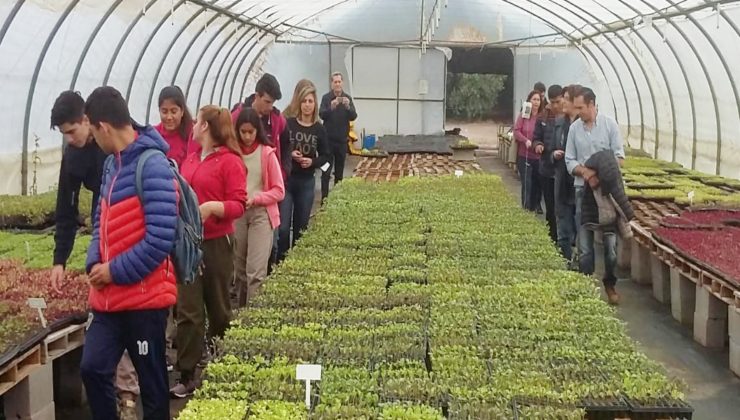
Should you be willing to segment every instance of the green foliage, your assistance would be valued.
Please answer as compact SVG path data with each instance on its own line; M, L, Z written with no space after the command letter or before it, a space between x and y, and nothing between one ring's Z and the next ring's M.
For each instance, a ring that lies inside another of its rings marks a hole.
M646 157L628 157L625 161L623 172L627 196L632 199L670 201L683 205L715 205L723 207L740 207L740 181L718 176L704 174L700 172L683 168L678 163L671 163ZM689 193L693 193L693 197L689 198Z
M0 195L0 229L25 228L41 228L53 225L56 206L57 191L50 191L48 192L34 195L22 196L16 196ZM83 219L89 219L92 197L92 193L84 188L80 190L79 205L79 212Z
M441 419L443 406L449 406L449 419L511 419L513 398L522 397L560 402L563 407L523 407L525 418L582 418L582 411L573 408L588 398L614 399L626 394L642 402L662 397L681 399L681 385L665 376L661 368L639 353L611 308L602 301L592 279L567 270L541 221L521 210L496 176L477 176L405 179L394 184L373 184L351 179L339 185L287 259L275 270L249 308L238 312L220 347L223 357L205 370L205 382L196 397L263 402L252 404L249 418L374 419ZM321 363L324 375L313 389L314 410L308 415L301 405L304 397L303 384L295 379L295 364Z
M447 80L447 117L468 120L474 120L490 118L494 107L497 105L500 94L504 88L507 76L503 75L463 74L448 73Z
M188 403L187 407L179 413L178 420L242 420L246 418L247 407L247 403L243 401L224 399L194 399Z
M52 265L54 246L54 237L50 234L17 234L0 231L0 260L16 260L22 262L27 268L38 269L47 268ZM78 235L75 245L67 264L69 270L81 272L85 270L85 262L87 251L91 238L89 235Z
M268 400L264 401L258 401L250 405L249 410L249 420L297 420L306 419L308 415L305 405L303 404L285 402L277 400Z

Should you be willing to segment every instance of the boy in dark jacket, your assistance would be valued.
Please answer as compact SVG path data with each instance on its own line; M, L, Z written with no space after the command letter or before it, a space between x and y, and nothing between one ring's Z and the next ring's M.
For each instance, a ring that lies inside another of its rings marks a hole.
M117 419L113 379L116 365L125 349L130 355L139 377L145 419L169 419L169 403L165 335L168 308L175 303L177 293L174 267L170 256L175 240L178 215L176 181L165 155L169 146L154 128L133 125L125 99L113 87L101 87L92 92L85 105L85 112L90 122L92 133L103 152L112 154L106 161L101 187L101 198L95 214L93 235L88 252L86 267L89 276L90 290L89 301L92 317L86 337L80 369L94 420ZM142 189L140 197L135 184L137 165L141 154L150 148L164 152L148 159L142 169Z
M55 247L50 281L54 290L61 293L67 261L73 248L79 224L79 196L82 185L93 193L91 208L91 220L94 220L99 199L101 178L106 155L97 144L91 133L89 120L84 114L85 101L78 92L65 91L56 99L51 112L51 128L57 128L63 135L65 140L60 171L55 216L56 229L54 238ZM119 419L124 420L136 419L135 402L139 394L139 389L136 374L130 358L126 352L119 363L116 374L116 385L120 400Z
M330 161L334 170L334 185L342 181L347 152L347 142L350 122L357 118L356 110L351 96L343 91L343 77L341 73L335 71L332 75L332 91L322 97L319 113L327 133L330 153ZM331 169L322 173L322 202L328 196L331 173Z
M553 149L556 119L562 115L562 87L559 85L552 85L548 90L548 95L549 103L545 111L542 115L538 115L538 120L535 126L533 141L535 152L541 154L539 165L540 184L545 201L546 213L546 219L549 229L550 237L553 242L557 242L557 230L555 204L554 170Z

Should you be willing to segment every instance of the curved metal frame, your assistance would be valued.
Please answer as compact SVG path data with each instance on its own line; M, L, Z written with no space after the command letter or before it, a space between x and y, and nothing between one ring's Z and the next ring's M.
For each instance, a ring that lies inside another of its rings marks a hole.
M109 8L105 15L101 18L91 34L88 38L88 40L81 54L74 71L72 80L70 84L70 90L74 90L82 66L88 52L102 27L115 10L124 0L116 0Z
M184 91L186 98L190 96L190 89L201 61L210 48L206 47L201 53L193 66L191 74L188 80L187 86ZM213 35L206 43L207 46L210 46L214 41L221 33L224 29L236 21L227 19L224 23ZM199 108L200 107L200 103L198 102L196 107ZM219 52L217 50L216 54Z
M617 37L632 55L640 69L647 85L653 107L655 126L655 143L658 144L659 140L659 119L656 99L652 83L646 72L644 65L636 53L622 35L616 33ZM640 125L640 148L643 148L645 133L645 121L642 103L643 97L631 67L622 51L613 41L609 36L603 36L606 40L615 50L622 59L633 79L640 103L641 118ZM581 12L602 25L606 25L606 22L602 20L593 14L576 5L571 0L562 0L566 3L573 6ZM557 4L559 7L575 16L579 16L579 14L571 10L563 5ZM597 30L597 26L589 20L583 19L588 25ZM553 0L549 3L556 4Z
M237 47L242 43L242 46L237 53L242 51L246 46L251 38L251 37L247 39L246 36L253 28L248 28L247 32L240 38L235 41L232 45L227 52L216 73L216 77L214 79L212 89L211 87L210 103L214 103L214 99L216 92L218 83L222 72L224 68L229 61L233 62L233 60L229 60L229 58ZM253 34L258 32L256 29Z
M0 30L0 45L2 45L2 42L9 28L23 4L24 4L25 0L17 0L15 5L9 14Z
M642 42L647 49L657 65L662 77L667 90L671 109L671 113L673 132L673 140L672 144L675 145L677 140L677 131L676 124L677 122L675 106L673 99L673 94L665 69L651 45L646 40L639 31L635 30L633 32ZM660 127L656 117L656 125L655 129L656 133L653 157L658 158L658 153L660 141L659 140ZM605 7L596 0L591 0L596 4L617 18L623 20L623 18L609 9ZM655 110L656 116L658 111L654 92L650 91L653 96L653 105ZM646 79L649 80L643 67L641 66ZM623 3L623 0L617 0L619 1Z
M236 53L230 63L224 75L224 79L221 88L221 93L219 99L219 103L223 104L227 83L228 85L229 76L234 68L237 58L240 57L245 48L246 48L250 45L250 41L254 39L257 34L255 33L254 35L247 39L245 43L242 46Z
M148 97L145 122L148 124L151 116L151 108L158 79L165 62L169 54L177 41L182 34L192 23L198 17L208 8L205 7L200 7L202 8L192 15L185 23L173 38L163 55L157 68L150 90Z
M619 112L615 100L615 96L612 90L606 73L600 61L587 45L580 45L582 46L578 49L587 61L586 53L590 56L603 75L612 98L612 103L615 113L615 119L619 122ZM606 59L617 77L617 81L622 92L622 97L624 101L627 115L628 136L629 134L629 127L631 127L631 118L629 101L627 101L627 97L623 82L619 73L616 68L603 50L596 43L594 45ZM501 0L506 3L529 14L543 22L548 26L559 33L570 42L575 43L576 40L566 32L552 24L540 15L534 12L512 2L512 0ZM573 25L568 23L569 26L573 27ZM558 19L565 21L563 18ZM584 53L581 48L586 52Z
M740 119L740 96L738 92L737 85L734 80L734 77L723 55L719 49L713 37L709 35L704 27L689 13L686 16L700 31L711 45L715 53L720 60L732 87L735 98L736 105L738 108L738 115ZM722 141L721 118L717 108L716 122L717 120L717 149L715 173L719 176L721 168L721 157ZM679 11L683 12L684 10L680 5L673 0L665 0ZM729 19L726 16L721 14L725 19Z
M143 59L143 58L147 51L149 46L163 25L174 13L177 10L185 3L185 0L179 0L179 2L170 8L168 12L164 14L157 25L146 40L136 61L130 77L125 96L126 102L129 102L133 85L136 79L136 74Z
M254 62L259 54L258 54L250 65L245 74L244 81L241 88L240 93L240 97L243 97L246 86L248 79L249 74L253 66ZM264 33L257 40L244 57L245 59L257 44L258 45L260 41L270 34ZM238 73L238 69L242 67L240 65L237 69L237 75Z
M232 103L233 96L234 90L239 73L240 70L244 62L254 48L267 34L264 33L258 37L242 57L237 66L232 81L230 89L229 98L229 103ZM244 88L242 85L242 89L237 97L242 98L244 94Z
M222 15L217 13L207 21L205 25L199 29L199 30L196 34L191 40L188 45L183 51L184 51L179 60L172 78L171 85L175 85L178 76L183 63L188 54L191 50L194 44L207 27ZM227 7L229 8L236 6L240 1L240 0L236 0Z
M708 84L714 105L717 124L718 135L721 136L721 127L718 101L715 87L709 72L696 47L689 37L686 34L683 29L670 19L665 19L681 36L691 49L705 76ZM692 109L694 116L694 128L692 144L692 157L691 168L695 169L696 165L697 143L697 129L695 108L692 103ZM663 18L664 13L645 1L642 1Z
M637 100L639 110L641 131L640 135L641 141L644 136L644 127L642 123L644 120L644 111L641 96L641 90L637 82L635 75L625 57L613 41L607 37L607 41L617 53L619 57L628 71L629 75L638 97ZM567 24L573 27L574 31L578 32L585 36L587 35L582 28L577 27L566 19L550 11L543 6L535 2L535 0L525 0L532 5L551 12L553 17L556 17ZM618 78L620 73L609 54L597 43L593 41L592 45L598 49L602 53L613 69ZM553 4L576 16L579 16L565 7L554 2ZM627 137L630 136L632 127L630 119L627 128ZM589 24L587 20L579 17L586 22L586 25L598 30L595 25ZM625 91L625 102L629 104L628 98Z
M695 104L692 87L683 62L677 52L672 43L667 40L663 31L657 25L652 25L652 27L662 39L666 39L666 43L670 52L672 53L678 64L688 91L691 109L693 137L696 137L697 125L696 119ZM672 160L674 163L676 160L676 154L678 130L677 125L677 119L675 109L674 99L670 85L667 78L666 81L668 89L669 100L671 105L673 117L673 127ZM617 0L622 4L637 14L641 12L624 0ZM641 38L648 48L652 50L650 44L640 35L638 30L632 29ZM603 8L608 9L597 0L593 1ZM661 61L657 60L657 56L653 54L656 58L658 65L662 67ZM649 5L645 0L639 0L644 4ZM657 159L657 147L655 155Z
M28 172L28 142L30 118L34 95L36 85L38 81L39 74L48 50L56 36L56 34L71 12L81 0L72 0L55 24L45 42L39 55L34 71L29 89L26 103L22 144L22 152L21 173L22 177L21 182L22 195L27 195L28 191L28 182L27 178Z
M202 51L194 66L193 67L193 71L190 78L188 82L187 93L189 93L190 87L191 85L200 63L208 50L210 45L216 38L225 28L230 22L228 20L206 44L206 48ZM273 15L278 12L275 11L268 15L268 17L274 16ZM263 13L269 9L269 8L262 12ZM199 102L197 106L200 106ZM205 84L205 79L203 83Z
M203 96L203 92L207 83L207 79L212 68L214 64L218 59L220 53L221 53L225 46L236 34L244 29L244 25L235 27L233 31L229 34L225 36L219 45L217 46L215 56L214 54L213 59L209 60L208 64L204 73L204 77L203 81L200 86L199 90L197 103L199 107ZM242 35L246 35L252 28L247 28L247 31ZM229 55L226 55L223 60L225 62ZM215 86L217 82L217 78L213 85L215 91ZM234 45L238 44L235 41Z
M288 31L277 31L272 28L282 26L297 27L288 23L297 16L277 18L266 25L259 25L248 19L242 19L241 15L255 7L255 3L237 16L230 10L241 2L236 0L226 7L218 7L211 2L201 0L192 2L202 8L190 17L170 42L160 60L147 100L146 120L149 120L157 81L167 59L179 38L205 10L216 10L206 26L225 15L227 20L200 52L189 78L186 93L190 91L196 73L207 52L213 50L212 42L233 22L241 24L230 35L220 42L216 52L206 71L207 76L225 45L240 31L240 37L226 52L215 75L210 94L211 102L218 96L220 104L226 97L226 89L231 77L228 101L232 102L237 80L247 59L266 36L271 34L276 38L260 47L244 75L240 96L244 94L248 79L258 61L273 42ZM643 146L645 130L644 123L643 93L633 68L627 57L631 56L642 72L651 97L655 122L655 144L653 153L657 157L660 146L660 120L655 92L660 81L649 77L644 62L630 43L630 35L623 31L630 30L641 41L657 65L666 88L670 103L673 128L673 141L672 160L676 161L678 137L677 117L672 84L658 55L656 45L652 43L631 24L630 19L619 15L598 0L593 2L625 24L623 28L617 28L613 32L629 53L625 53L612 38L604 34L604 38L614 51L609 53L594 40L590 46L581 44L578 50L586 58L590 57L605 79L616 115L618 111L612 85L603 65L604 58L613 72L622 94L627 116L628 137L632 127L631 107L635 104L626 96L625 83L612 57L615 51L627 69L636 92L640 115L641 128L640 139ZM526 0L530 6L535 6L547 12L547 18L524 6L514 4L513 0L502 1L543 22L574 45L579 39L570 34L582 33L581 41L594 38L603 33L596 24L607 26L607 22L570 0L548 1L553 5L585 22L580 28L533 0ZM28 193L28 149L31 111L36 87L45 56L63 23L78 4L80 0L71 0L47 37L35 67L26 102L23 133L22 168L22 193ZM713 77L694 43L666 12L669 8L661 10L646 0L639 0L676 30L691 49L707 81L714 106L717 135L715 173L720 174L722 166L722 148L723 144L722 121L715 82L717 75ZM732 88L740 119L740 92L733 72L714 38L692 14L692 10L683 8L680 1L666 0L681 16L685 16L709 43L720 62ZM689 95L693 126L692 168L696 168L697 152L697 132L698 128L694 90L686 68L686 61L678 53L678 46L665 37L664 31L654 24L653 29L663 38L680 69ZM105 24L124 0L114 0L99 20L84 45L73 72L70 89L74 89L90 49ZM144 8L129 24L116 45L105 73L103 84L108 84L114 66L126 41L147 10L156 5L159 0L150 0ZM129 80L125 98L129 100L132 94L136 75L147 49L166 21L186 0L180 0L164 16L150 34L139 55ZM17 0L0 29L0 45L25 1ZM190 41L180 57L172 80L174 85L190 49L205 31L204 26ZM297 26L350 1L339 0L334 3L301 19ZM719 7L718 12L740 38L740 27ZM643 14L627 0L617 0L639 16ZM199 89L198 105L207 91L205 78ZM563 22L563 28L573 28L569 33L549 22L556 19ZM584 27L596 29L596 34L586 35ZM273 5L264 10L261 14L277 6ZM267 17L278 14L276 10ZM219 84L222 90L217 94Z
M103 81L103 85L108 85L108 83L112 69L125 42L133 29L139 21L145 14L145 10L150 9L158 0L150 0L150 2L145 6L143 10L138 13L136 17L131 22L122 36L118 43L110 61Z

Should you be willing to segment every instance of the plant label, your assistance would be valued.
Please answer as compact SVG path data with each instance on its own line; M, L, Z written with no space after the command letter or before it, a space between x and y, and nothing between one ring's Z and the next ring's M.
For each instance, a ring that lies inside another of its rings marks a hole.
M43 314L42 308L44 310L47 306L45 300L42 298L28 298L27 303L29 307L38 311L39 318L43 328L47 328L47 322Z
M28 306L32 308L33 309L46 309L47 307L46 303L44 299L45 298L28 298L27 302Z
M297 365L296 370L296 379L306 382L306 389L305 400L306 406L310 411L311 405L311 381L316 381L321 380L322 365L303 364L301 365Z
M462 177L463 175L463 171L461 170L455 170L454 175L458 178Z
M695 191L691 190L693 191L688 192L688 194L687 195L691 206L692 205L693 207L693 200L695 195Z

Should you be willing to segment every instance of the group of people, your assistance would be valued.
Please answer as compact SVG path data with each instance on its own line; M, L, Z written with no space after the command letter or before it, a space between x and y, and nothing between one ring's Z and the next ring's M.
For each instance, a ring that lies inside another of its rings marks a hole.
M541 212L541 201L545 203L545 215L551 239L557 244L563 257L568 261L570 267L588 275L594 273L594 233L599 223L599 215L594 196L602 192L600 188L603 184L608 185L610 194L622 186L619 171L591 163L603 156L612 157L616 167L621 166L625 158L623 142L618 125L614 119L598 111L595 94L592 89L575 84L568 86L552 85L546 91L544 83L538 82L526 99L531 105L530 116L523 113L517 119L512 133L518 146L517 168L521 182L521 207L534 212ZM617 280L616 273L617 260L616 227L612 226L603 230L605 271L602 281L610 304L618 304L620 297L615 288ZM624 200L620 200L628 219L631 215L628 203L624 206ZM577 242L577 255L572 251ZM617 190L613 195L623 197Z
M194 116L190 113L184 93L176 86L164 87L159 96L160 123L155 126L140 126L131 117L127 103L115 87L97 87L85 101L79 93L66 90L56 99L51 114L51 127L59 129L65 139L57 196L55 245L51 284L59 292L64 286L65 269L79 225L79 195L82 185L92 192L92 237L86 262L90 291L91 314L80 369L94 419L136 419L136 400L140 394L146 419L169 419L169 398L184 398L196 390L196 371L214 338L222 337L232 317L232 302L243 307L257 295L271 265L282 260L307 227L314 200L315 170L322 170L321 200L328 196L332 167L335 183L342 181L350 121L358 117L351 97L344 92L341 72L331 75L331 91L318 100L316 85L307 79L297 83L292 100L282 114L273 104L283 97L276 77L266 73L256 84L255 93L229 110L213 105L202 106ZM172 253L178 229L179 205L184 193L177 180L182 178L197 197L203 231L202 262L193 282L184 282L175 275ZM180 380L170 389L168 375L173 366L179 370ZM169 346L176 346L177 358L171 365L166 354Z

